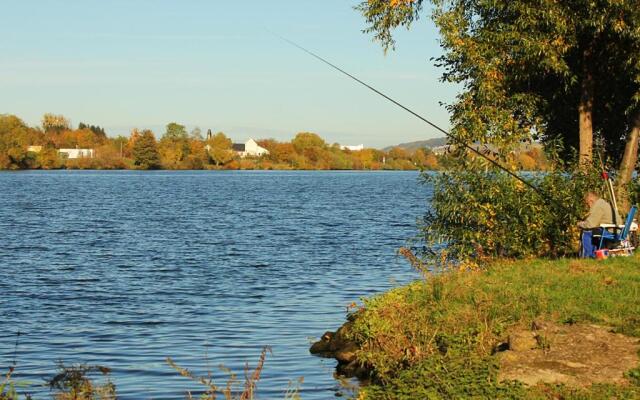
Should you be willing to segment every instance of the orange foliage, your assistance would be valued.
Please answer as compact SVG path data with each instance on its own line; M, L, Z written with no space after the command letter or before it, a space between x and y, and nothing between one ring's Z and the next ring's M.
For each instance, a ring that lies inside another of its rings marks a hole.
M408 5L414 2L416 0L390 0L390 3L391 7L399 7Z
M243 158L231 148L232 140L220 132L206 140L198 135L173 135L165 134L159 142L155 142L155 135L150 131L141 132L136 129L132 130L128 138L123 136L108 138L102 129L82 124L83 129L68 129L68 121L52 116L45 124L52 129L45 131L30 128L15 117L5 116L0 122L0 126L15 126L16 134L12 130L11 137L17 144L0 154L0 168L96 168L100 169L125 168L140 168L140 157L146 157L154 163L148 168L185 169L246 169L357 170L364 169L368 170L391 169L414 170L421 168L437 168L438 158L434 155L423 151L413 152L397 147L388 152L369 148L358 151L343 150L339 144L330 145L318 134L310 132L299 132L290 142L282 142L272 139L259 140L258 144L268 150L268 154L259 157ZM58 155L58 148L77 148L95 149L95 158L66 159ZM26 148L31 145L41 145L43 151L27 153ZM153 146L142 146L140 140L147 138L151 134ZM141 152L140 147L144 147L149 151Z

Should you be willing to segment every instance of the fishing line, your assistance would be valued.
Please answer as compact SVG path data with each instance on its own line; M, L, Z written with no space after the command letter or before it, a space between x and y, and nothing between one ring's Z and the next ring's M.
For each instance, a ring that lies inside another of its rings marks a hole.
M16 335L16 340L14 348L14 349L13 359L12 364L14 368L17 364L17 351L19 343L20 335L21 337L22 332L18 331Z
M556 206L571 215L575 214L574 212L555 199L551 197L539 188L510 170L496 161L490 158L477 149L467 143L424 117L406 106L341 68L295 42L273 32L269 31L275 36L313 57L350 78L414 116L437 130L453 141L485 159L498 168L502 170L531 189L547 202Z

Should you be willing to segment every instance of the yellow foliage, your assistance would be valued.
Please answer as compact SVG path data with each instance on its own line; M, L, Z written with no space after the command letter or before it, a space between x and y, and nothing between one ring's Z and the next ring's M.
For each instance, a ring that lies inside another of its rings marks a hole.
M390 0L390 3L391 7L399 7L409 5L414 2L416 1L414 0Z

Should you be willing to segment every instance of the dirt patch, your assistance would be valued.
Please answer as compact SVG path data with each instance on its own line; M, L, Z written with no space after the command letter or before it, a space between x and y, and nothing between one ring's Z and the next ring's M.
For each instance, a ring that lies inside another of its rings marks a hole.
M547 322L535 322L530 329L518 329L510 332L509 340L499 348L508 349L499 354L500 364L499 380L517 380L529 385L540 383L562 383L573 386L589 386L594 383L626 384L624 373L638 365L639 361L640 340L611 332L609 328L592 325L564 325Z

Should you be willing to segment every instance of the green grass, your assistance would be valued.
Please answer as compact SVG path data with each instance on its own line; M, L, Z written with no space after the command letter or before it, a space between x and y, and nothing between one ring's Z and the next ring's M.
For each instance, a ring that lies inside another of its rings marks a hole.
M482 272L450 272L392 290L382 295L365 300L362 308L357 311L351 337L362 347L357 357L372 369L374 383L361 391L361 398L409 399L414 398L573 398L577 399L640 398L640 369L629 372L631 385L620 387L609 385L595 385L587 389L574 389L562 386L544 385L528 388L516 383L497 383L498 367L493 353L496 345L506 339L506 329L517 325L528 326L536 319L545 318L562 323L594 323L610 327L616 332L640 338L640 257L610 259L605 261L581 260L533 260L499 263Z

